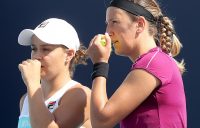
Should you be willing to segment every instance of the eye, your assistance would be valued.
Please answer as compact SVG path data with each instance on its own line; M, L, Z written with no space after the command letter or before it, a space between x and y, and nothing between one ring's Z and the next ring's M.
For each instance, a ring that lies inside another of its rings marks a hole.
M31 46L31 51L36 51L37 49L38 48L32 47Z
M115 19L114 19L104 22L108 25L113 25L119 23L119 21Z
M51 49L49 48L42 48L43 51L51 51Z
M114 24L118 23L118 21L114 20L110 22L112 22L112 24Z

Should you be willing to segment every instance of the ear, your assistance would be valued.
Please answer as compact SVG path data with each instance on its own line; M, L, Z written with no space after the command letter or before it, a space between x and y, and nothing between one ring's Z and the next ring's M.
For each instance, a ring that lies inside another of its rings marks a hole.
M66 63L70 62L75 55L75 51L72 49L68 49L66 50L66 54L65 63Z
M146 25L145 18L143 16L139 16L137 20L137 31L136 31L138 34L144 31L145 25Z

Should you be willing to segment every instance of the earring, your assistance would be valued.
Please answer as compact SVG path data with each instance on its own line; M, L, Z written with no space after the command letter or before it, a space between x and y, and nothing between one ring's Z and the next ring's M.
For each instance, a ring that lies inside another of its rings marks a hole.
M65 57L64 63L67 64L67 59Z

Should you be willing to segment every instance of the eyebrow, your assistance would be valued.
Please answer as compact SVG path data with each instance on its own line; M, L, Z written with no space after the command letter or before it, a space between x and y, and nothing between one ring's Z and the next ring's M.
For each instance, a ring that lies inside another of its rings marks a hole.
M53 46L55 45L47 44L41 44L43 45L39 45L44 47L49 46ZM37 46L35 44L31 44L32 48L33 47Z

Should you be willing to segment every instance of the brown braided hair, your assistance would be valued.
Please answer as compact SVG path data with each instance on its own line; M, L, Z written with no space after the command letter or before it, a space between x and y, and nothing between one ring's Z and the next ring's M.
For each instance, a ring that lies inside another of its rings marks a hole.
M154 38L157 43L165 53L172 55L173 58L179 54L182 47L182 45L180 41L176 35L174 27L169 17L165 16L163 16L161 9L159 5L156 1L157 0L127 0L138 4L142 6L152 14L155 18L157 22L150 22L149 20L149 34L154 36ZM174 59L182 75L185 71L185 65L184 60L181 60L181 62L178 62L178 61ZM137 17L138 16L132 15L132 17L136 17L135 19L137 19Z

